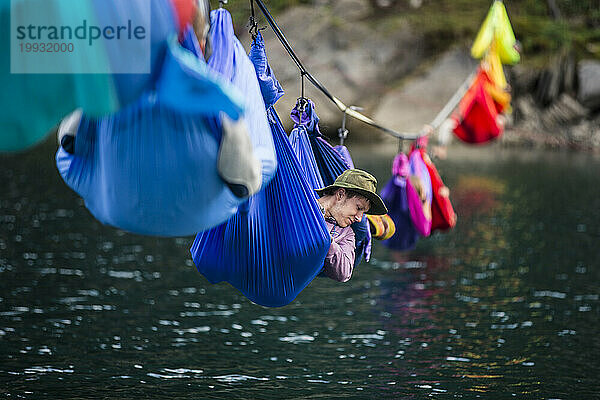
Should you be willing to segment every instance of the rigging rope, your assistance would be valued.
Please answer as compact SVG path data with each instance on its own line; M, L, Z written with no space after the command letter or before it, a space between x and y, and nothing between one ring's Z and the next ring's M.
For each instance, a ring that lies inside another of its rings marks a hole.
M319 90L336 105L339 110L348 115L378 129L394 137L401 139L413 140L418 138L424 134L401 133L386 127L359 112L353 107L347 106L340 100L331 94L313 75L309 73L293 50L287 39L266 7L262 0L250 0L251 2L255 1L279 40L300 71L301 75L304 76Z

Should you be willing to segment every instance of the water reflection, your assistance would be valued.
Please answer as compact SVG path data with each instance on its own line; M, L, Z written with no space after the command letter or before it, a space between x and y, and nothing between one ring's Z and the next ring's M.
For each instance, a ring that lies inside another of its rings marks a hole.
M585 156L543 155L521 159L510 153L478 158L480 149L464 158L449 159L439 166L459 216L456 230L420 241L416 250L398 261L383 246L376 246L371 264L361 264L348 285L317 278L290 306L272 310L252 304L227 284L211 285L195 270L188 253L192 238L161 239L142 237L103 226L94 221L76 196L63 187L53 167L48 147L21 156L0 158L0 178L6 188L0 197L0 381L10 397L31 398L81 398L81 386L89 398L321 398L423 398L432 396L510 398L592 398L598 393L597 332L600 312L599 301L600 187L597 172L600 162ZM389 176L388 157L375 157L367 152L354 154L358 166L371 170L384 182Z

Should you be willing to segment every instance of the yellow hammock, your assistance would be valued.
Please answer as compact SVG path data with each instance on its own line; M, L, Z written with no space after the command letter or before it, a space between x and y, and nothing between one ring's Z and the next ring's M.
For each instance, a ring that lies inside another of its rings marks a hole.
M494 42L491 46L485 56L481 65L486 72L491 81L500 89L507 89L507 83L500 58L498 53Z
M483 57L494 41L496 44L498 53L503 64L515 64L520 60L520 56L515 47L516 41L505 7L502 1L496 0L491 7L477 35L474 43L471 49L471 55L475 58L479 59Z

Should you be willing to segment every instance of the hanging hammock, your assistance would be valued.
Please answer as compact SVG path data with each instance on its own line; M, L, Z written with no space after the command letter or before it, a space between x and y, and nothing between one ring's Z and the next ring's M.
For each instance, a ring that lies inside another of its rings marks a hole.
M74 109L80 107L88 114L97 116L113 112L135 101L143 92L151 87L156 77L166 50L168 36L176 31L172 7L168 0L144 0L110 1L40 2L35 0L2 1L0 8L0 29L5 40L0 44L0 53L10 55L11 4L15 24L28 24L35 17L43 21L50 21L55 25L77 26L83 19L90 25L127 25L128 20L138 21L150 11L150 74L72 73L78 71L86 71L92 67L96 70L113 72L118 67L129 67L130 61L121 54L111 54L109 49L95 43L94 52L71 53L66 57L61 58L60 73L35 73L42 68L44 72L48 71L53 64L44 61L45 53L37 53L31 57L3 57L0 63L0 85L5 93L10 93L10 101L4 101L0 110L0 152L24 150L42 140L63 117ZM14 72L31 72L11 74L11 61ZM24 21L19 20L19 16L26 16Z
M86 205L95 217L102 222L136 233L165 236L189 235L221 223L235 213L241 200L234 196L219 177L216 169L221 130L217 125L219 112L224 112L234 120L243 115L244 107L239 92L220 76L209 69L203 61L178 45L173 36L157 84L157 92L147 92L134 104L117 113L98 119L83 116L76 135L74 154L69 154L61 147L57 153L57 166L65 182L85 199ZM263 161L263 183L273 174L274 154L268 159L269 147L258 147L269 141L262 138L254 144ZM254 130L250 132L254 137L271 133ZM183 111L176 109L180 104Z
M291 117L295 124L289 136L289 140L296 156L308 182L313 189L319 189L325 187L322 176L321 176L310 141L308 132L318 132L318 118L314 110L314 103L308 99L300 99L298 103L291 113ZM307 103L302 104L303 100Z
M279 118L271 106L267 111L277 154L278 168L271 182L260 192L250 198L239 211L224 224L205 232L198 234L191 249L192 258L198 269L211 283L228 282L239 290L252 301L260 305L274 307L289 304L321 270L330 244L330 237L319 209L313 189L306 180ZM268 66L261 38L252 43L250 55L255 67L265 100L269 102L281 96L282 90Z
M456 223L456 215L449 198L449 193L445 192L448 190L442 180L437 169L426 152L429 137L425 136L420 141L419 146L413 145L413 151L418 151L427 168L431 181L432 186L431 221L431 232L438 230L446 230L454 227Z
M504 5L502 1L496 0L492 5L478 33L471 49L471 53L474 58L482 58L493 43L497 46L498 53L503 63L508 64L516 64L520 59L520 55L516 48L516 40Z
M454 130L455 135L464 142L474 144L482 144L498 137L502 134L502 127L497 123L498 109L492 97L486 90L483 79L476 79L459 104L459 116L452 116L456 123Z
M349 164L329 143L324 140L318 126L319 119L315 111L314 103L309 99L301 99L291 113L291 117L295 124L294 128L290 134L289 139L308 181L315 190L331 185L342 172L350 168L351 159L346 148L346 154L350 160ZM358 265L364 256L368 262L370 258L371 238L367 217L363 216L362 220L351 225L355 235L355 257L354 266Z
M250 198L240 210L224 224L205 232L198 234L191 249L192 257L198 269L211 283L227 281L252 301L263 306L276 307L288 304L308 285L321 270L330 244L330 238L312 188L306 181L280 121L271 107L268 111L277 155L278 168L273 178L266 188Z
M401 153L394 158L392 171L393 176L384 187L381 192L381 196L385 203L388 209L388 213L395 225L395 233L390 239L382 241L385 246L394 250L401 251L413 249L421 235L425 236L429 235L431 223L424 217L422 204L416 191L408 178L410 170L408 157L405 154Z

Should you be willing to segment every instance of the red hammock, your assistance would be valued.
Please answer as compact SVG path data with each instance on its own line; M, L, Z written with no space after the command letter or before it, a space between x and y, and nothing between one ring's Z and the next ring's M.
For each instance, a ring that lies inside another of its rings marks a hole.
M456 225L456 216L449 198L447 190L435 166L428 157L423 157L430 176L432 185L433 197L431 206L432 220L431 232L438 230L446 230L452 228Z
M452 118L456 121L456 126L453 131L458 138L467 143L485 143L498 137L503 133L503 127L497 123L498 109L491 95L486 90L485 84L487 79L484 72L481 70L477 77L459 104L459 111L460 117L453 116Z
M411 147L411 151L420 151L423 160L429 173L432 186L432 197L431 212L432 216L431 229L431 234L436 230L446 230L452 228L456 225L456 215L454 211L448 195L449 193L448 189L444 189L445 186L435 166L426 152L426 148L428 143L428 136L423 136L415 141Z

